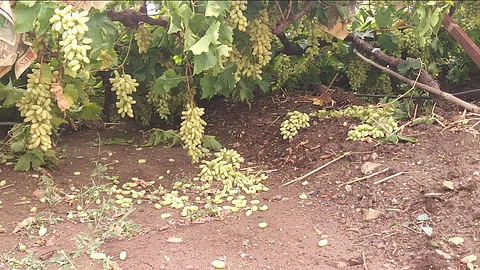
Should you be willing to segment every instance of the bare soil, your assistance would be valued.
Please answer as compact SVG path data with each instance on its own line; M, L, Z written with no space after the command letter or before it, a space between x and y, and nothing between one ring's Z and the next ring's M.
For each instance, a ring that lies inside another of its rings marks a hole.
M480 256L480 168L479 125L469 129L478 119L463 125L452 123L446 129L437 123L406 128L403 135L417 138L417 143L378 145L374 142L346 141L348 126L356 122L350 119L310 119L318 123L302 131L291 141L281 139L279 128L286 112L294 110L308 112L318 109L307 103L295 102L296 98L265 97L252 101L250 110L246 104L235 104L221 100L210 103L206 108L207 134L214 135L225 147L236 149L246 160L244 167L252 168L253 172L266 171L269 177L264 184L271 189L253 196L269 207L268 211L259 211L248 217L242 211L215 218L202 218L191 222L167 207L156 210L152 203L139 205L126 217L141 227L130 239L108 238L96 251L109 255L118 269L213 269L210 262L219 258L226 261L227 269L344 269L352 270L383 269L468 269L461 259L468 255ZM193 178L199 171L197 165L192 165L184 149L159 147L137 149L144 142L139 127L124 125L96 132L91 130L65 134L56 145L62 165L50 174L60 192L92 184L89 177L98 162L109 167L108 176L119 176L120 185L134 177L145 180L155 180L167 188L180 179ZM57 256L59 251L75 252L76 244L72 239L81 233L91 234L94 230L88 224L66 218L68 213L76 211L76 202L70 205L64 201L55 205L40 203L34 193L39 187L40 180L29 173L13 172L12 166L2 164L0 180L7 179L7 187L0 190L0 224L6 231L0 234L0 269L14 269L7 262L12 258L23 259L28 255L18 249L19 242L25 244L35 259L44 260ZM56 224L43 223L49 229L45 237L39 237L34 225L11 234L16 225L26 218L43 212L62 219ZM102 263L90 259L84 249L81 257L73 258L69 252L66 268L102 269ZM380 164L380 170L389 168L386 172L344 187L343 183L362 176L361 167L367 161ZM135 144L93 146L92 142L100 137L104 139L113 137L134 138ZM285 186L280 186L346 153L351 153L301 181ZM376 218L365 220L365 214L369 208L380 212ZM458 246L448 241L453 237L461 237L465 241ZM397 172L401 175L377 184L373 183ZM122 261L117 258L122 250L127 251L127 259ZM168 219L159 218L164 211L174 214ZM327 239L328 245L319 248L317 241ZM269 227L258 229L258 222L267 222ZM446 188L444 181L453 181L453 189ZM305 192L309 197L303 201L297 196ZM429 237L421 227L433 229ZM425 213L429 220L416 220ZM147 159L146 164L138 164L137 159ZM34 205L38 208L36 214L29 211ZM51 265L47 269L59 269L60 265ZM112 183L105 179L96 185ZM166 241L181 238L182 242ZM75 177L72 172L81 172Z

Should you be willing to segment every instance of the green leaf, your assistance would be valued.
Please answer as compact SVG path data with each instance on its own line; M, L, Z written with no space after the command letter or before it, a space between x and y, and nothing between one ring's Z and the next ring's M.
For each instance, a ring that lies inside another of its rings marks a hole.
M38 15L38 23L39 23L37 31L37 35L42 35L50 26L50 21L49 23L50 18L54 15L54 11L55 7L54 5L48 2L44 2L40 5L40 9Z
M398 47L399 38L395 35L387 32L388 33L384 33L378 36L378 43L380 44L380 48L385 49L390 52L391 52L395 51Z
M216 90L214 86L218 79L210 74L206 74L200 79L200 83L202 91L202 99L209 99L214 96L215 96L217 91Z
M414 60L416 61L405 61L405 62L398 65L398 67L397 67L400 74L405 74L408 70L413 69L417 69L421 68L421 64L419 60Z
M32 158L30 154L28 153L21 155L20 157L16 163L14 169L14 171L26 171L30 170L31 166Z
M379 27L384 29L387 28L391 28L392 26L393 20L392 15L389 10L385 9L381 9L377 11L375 15L375 20L378 26Z
M433 228L429 226L420 226L422 230L426 234L429 236L431 236L433 233Z
M34 23L38 16L40 9L41 4L40 3L36 3L32 6L26 6L25 4L19 3L15 6L14 12L16 17L15 31L18 33L24 33L30 31L34 28Z
M36 1L34 0L20 0L16 2L19 3L20 3L28 7L33 7L36 3Z
M0 107L9 107L16 104L17 101L22 97L24 90L17 88L13 86L12 81L11 81L6 85L4 85L0 83L0 101L4 100Z
M221 144L217 141L215 136L208 135L204 135L202 139L202 146L205 148L209 149L209 150L218 152L219 151L223 148Z
M431 219L429 218L428 214L424 213L422 215L421 213L418 217L417 215L417 219L416 217L417 221L426 221Z
M214 86L216 92L228 97L230 93L230 90L234 89L236 83L235 79L233 75L235 71L235 65L232 64L229 66L222 72L218 75L218 79Z
M72 118L82 120L97 120L101 119L98 113L102 111L102 107L100 107L94 103L87 103L80 107L81 108L79 111L72 113Z
M170 89L175 87L182 82L184 82L186 78L182 75L177 75L173 69L168 69L168 70L164 72L164 74L155 80L155 82L154 89L157 93L162 94L170 92Z
M218 17L221 13L222 9L227 9L228 7L228 2L226 1L213 1L209 0L206 6L205 17L209 17L213 16L214 17Z
M196 43L191 47L188 50L192 51L194 55L199 55L205 52L209 51L210 44L218 44L220 22L216 22L212 24L211 24L207 30L204 36Z
M22 141L17 141L10 144L10 148L13 153L19 153L25 151L25 147L26 147L25 143Z
M75 86L76 85L71 84L67 84L63 90L63 93L70 97L73 102L76 102L78 98L78 91Z
M226 22L222 22L220 25L219 32L219 42L224 44L226 43L228 44L233 42L233 30Z
M198 74L204 71L212 68L216 65L218 61L216 47L215 45L211 45L210 48L209 52L205 52L199 55L195 55L193 63L194 67L194 74Z
M86 23L90 30L84 34L88 37L93 39L93 42L91 44L92 48L100 47L104 43L108 44L108 47L113 47L114 42L118 37L118 33L117 29L114 24L106 14L106 12L99 12L94 14L90 18L90 20Z

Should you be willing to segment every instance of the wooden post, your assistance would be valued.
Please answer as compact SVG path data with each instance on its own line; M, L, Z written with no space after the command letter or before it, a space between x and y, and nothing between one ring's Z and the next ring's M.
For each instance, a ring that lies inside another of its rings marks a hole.
M442 24L446 29L452 36L457 41L479 68L480 68L480 49L463 30L448 14L444 14L444 17L442 21Z

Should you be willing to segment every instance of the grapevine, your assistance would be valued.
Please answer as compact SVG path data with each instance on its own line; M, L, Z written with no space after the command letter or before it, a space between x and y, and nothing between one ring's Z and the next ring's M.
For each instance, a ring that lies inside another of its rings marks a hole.
M17 103L21 115L24 119L24 123L31 123L29 131L30 137L28 148L33 149L39 148L44 151L46 151L52 147L51 137L52 133L52 126L51 121L52 117L51 113L52 103L52 94L50 91L52 80L49 76L42 76L40 71L41 65L37 63L31 73L27 75L27 89ZM58 75L58 72L54 72L54 75Z
M302 113L298 111L294 111L292 112L288 112L287 115L288 119L283 122L282 123L280 128L281 134L283 137L283 139L289 139L293 138L297 133L298 135L298 130L302 128L308 127L310 126L309 121L309 115L305 113Z
M188 150L188 154L192 159L192 163L198 162L200 158L204 156L206 150L201 146L201 142L204 132L204 127L206 123L201 117L204 113L204 109L191 104L187 103L186 109L182 113L181 119L183 120L181 124L180 131L181 138L184 144L183 148Z
M147 52L151 42L151 30L148 28L143 24L141 24L136 30L135 34L134 35L137 42L138 48L139 53L141 54Z
M248 24L246 17L243 14L243 10L244 12L247 8L247 2L249 1L243 0L230 0L229 3L230 12L229 14L228 21L231 27L236 28L240 31L245 32L247 28Z
M134 92L136 92L136 88L138 84L135 79L132 79L130 75L126 74L119 75L118 71L115 70L114 73L115 77L109 79L112 84L112 91L116 92L117 99L116 106L118 109L118 113L124 118L126 114L130 117L133 117L133 113L132 104L135 104L136 102L131 95Z
M361 88L362 85L366 82L367 78L367 71L369 67L368 63L360 59L357 60L349 61L346 73L349 80L349 83L352 90L357 91Z
M80 12L76 11L72 12L72 6L68 5L63 9L55 9L55 13L50 20L52 26L52 30L60 34L62 39L59 43L64 58L66 62L66 66L65 68L66 72L74 77L77 73L85 64L89 64L90 60L87 55L87 51L91 50L90 44L94 41L90 38L83 38L84 35L89 29L86 23L89 20L88 15L88 11L82 11Z

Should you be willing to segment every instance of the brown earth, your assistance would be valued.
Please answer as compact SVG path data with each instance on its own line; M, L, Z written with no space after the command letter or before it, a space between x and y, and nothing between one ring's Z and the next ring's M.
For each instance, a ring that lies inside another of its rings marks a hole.
M247 217L244 211L227 214L221 218L202 218L192 222L180 216L178 211L164 207L158 211L151 204L134 205L135 210L129 214L109 217L104 225L122 218L134 221L141 228L128 239L117 237L103 237L104 243L95 250L106 253L121 269L212 269L211 262L219 258L226 261L227 269L468 269L461 259L468 255L480 256L480 169L479 124L471 128L480 118L471 114L469 122L461 126L451 122L447 129L437 124L404 129L403 135L418 138L418 143L376 145L372 143L345 140L348 127L355 122L349 119L314 119L317 123L299 133L291 142L280 139L279 127L287 111L297 110L308 112L317 109L308 103L295 103L295 98L266 98L254 99L249 110L246 104L233 104L223 101L211 102L206 108L207 134L214 135L226 148L235 148L246 160L244 165L254 172L267 171L269 178L264 182L271 190L253 196L270 208ZM191 165L184 149L158 147L135 150L143 141L139 129L131 126L116 126L102 131L84 131L64 135L56 145L62 165L56 170L50 172L61 197L75 187L92 186L90 175L95 168L95 162L108 166L108 176L118 176L121 184L134 177L145 180L156 180L160 175L165 178L156 182L168 188L175 181L193 178L199 171L197 165ZM28 173L13 172L12 167L2 164L0 180L6 179L8 184L1 189L0 225L7 231L0 234L0 269L15 269L7 263L27 257L27 253L18 250L19 243L25 244L34 257L46 260L63 256L64 268L102 269L102 264L88 258L87 249L83 248L80 258L74 258L73 253L78 245L72 239L82 233L90 236L95 230L94 222L83 223L76 219L66 219L69 212L76 213L77 201L70 205L64 201L54 205L39 202L33 192L41 181ZM388 171L345 187L343 183L363 175L359 169L367 161L378 163ZM104 139L114 137L135 138L135 144L92 146L92 142L100 137ZM281 185L339 157L346 152L351 153L301 181L285 186ZM37 216L37 222L11 235L17 223L30 216ZM378 217L366 221L364 214L369 208L379 211ZM38 237L37 230L41 223L49 229L45 237ZM453 237L461 237L465 242L457 246L448 241ZM377 184L373 183L397 172L401 175ZM96 185L111 184L111 180L98 178ZM127 251L127 259L122 261L117 258L122 250ZM163 212L172 212L172 217L164 220L159 217ZM421 226L433 229L431 237L422 231ZM320 248L316 242L327 238L328 245ZM453 190L444 187L444 181L453 181ZM259 229L258 222L268 222L268 227ZM416 220L423 214L428 214L428 220ZM59 265L50 264L47 269L59 269ZM32 206L38 207L37 213L29 213ZM147 159L146 164L138 164L137 159ZM304 200L298 198L303 192L309 196ZM55 224L50 224L55 216L61 219ZM75 170L82 174L74 177Z

